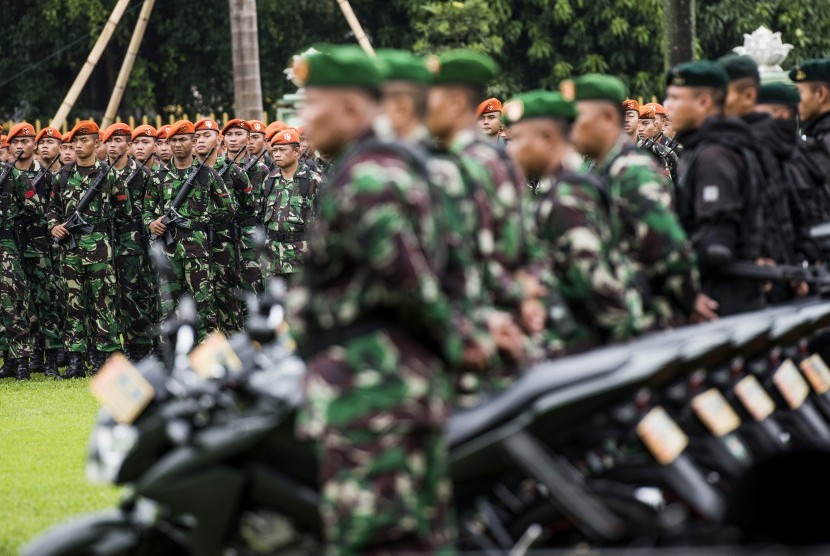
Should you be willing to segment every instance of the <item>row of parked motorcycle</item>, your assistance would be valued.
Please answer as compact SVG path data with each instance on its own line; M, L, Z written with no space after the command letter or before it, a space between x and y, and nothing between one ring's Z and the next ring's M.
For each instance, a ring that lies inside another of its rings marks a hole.
M549 362L528 370L511 388L476 407L455 412L447 428L459 530L459 551L490 555L519 555L542 549L582 547L636 549L636 553L668 547L719 547L819 546L830 541L830 533L814 503L822 499L830 466L830 372L822 354L830 352L830 302L812 297L799 302L651 335L631 342ZM191 299L181 299L177 316L162 325L169 358L133 362L115 355L92 383L103 406L89 445L87 475L91 480L125 486L123 498L114 510L74 518L38 536L23 551L29 555L322 555L313 445L294 439L294 416L305 366L295 354L283 319L284 284L274 279L263 296L249 299L247 331L230 338L213 336L194 350L196 311ZM164 271L164 256L155 253L156 264Z

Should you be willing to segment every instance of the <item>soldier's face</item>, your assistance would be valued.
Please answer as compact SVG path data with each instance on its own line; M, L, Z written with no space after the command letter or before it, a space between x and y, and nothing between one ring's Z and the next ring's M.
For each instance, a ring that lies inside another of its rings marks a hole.
M573 144L577 151L592 158L597 158L603 154L603 148L610 138L616 139L620 133L619 121L618 119L616 134L614 131L607 112L608 106L604 102L586 100L577 103L578 116L572 128L571 137Z
M298 160L300 152L299 146L295 145L281 145L272 145L271 151L272 157L276 165L281 168L289 168L296 164Z
M168 140L164 139L158 141L156 145L156 152L161 160L165 162L165 163L170 161L173 155L171 146Z
M676 133L676 132L669 120L666 120L662 128L662 132L667 138L673 139Z
M800 102L798 108L800 117L802 122L808 122L819 116L822 104L822 93L826 100L830 92L827 88L814 83L805 82L795 84L800 94Z
M71 143L62 143L60 146L60 162L63 164L68 164L76 162L76 156L75 152L74 147Z
M634 135L635 132L637 132L639 124L639 112L635 110L629 110L625 112L624 126L624 130L630 135Z
M701 95L697 95L693 89L688 87L680 87L672 85L668 87L664 106L670 115L674 129L681 132L698 128L706 118L706 108L702 102Z
M96 136L90 135L84 135L82 136L75 136L72 141L72 146L75 152L76 158L77 160L86 161L91 158L96 156L96 151L102 147L102 143Z
M501 126L498 112L489 112L481 115L478 119L479 126L484 134L490 136L494 136L498 135L501 129Z
M265 146L265 137L263 133L251 132L248 137L247 149L250 154L254 155L258 155L262 151Z
M228 130L224 135L225 143L227 147L234 156L240 150L246 147L248 140L248 132L241 128L235 127Z
M506 148L509 155L522 170L525 176L540 177L547 172L551 156L555 130L552 122L540 120L527 120L510 125L509 132L510 139Z
M139 162L143 162L149 158L153 152L155 144L155 140L150 137L145 137L138 137L131 143L134 153L134 155Z
M315 142L319 149L325 152L339 152L346 139L350 135L345 112L345 93L337 90L329 90L314 87L307 89L305 102L300 113L300 119L305 122L309 133L315 138Z
M186 159L192 156L194 141L193 136L189 134L184 135L175 135L168 140L173 156L178 159Z
M60 152L60 146L61 144L59 140L55 138L44 138L37 144L38 153L42 159L48 162L56 158Z
M119 156L127 154L128 144L126 136L112 136L106 143L107 155L110 161L114 161Z
M645 118L640 120L639 121L639 125L637 133L638 137L642 139L645 138L653 139L659 132L659 129L656 123L656 119L652 118Z
M107 159L108 155L107 146L103 142L99 140L97 145L95 149L95 155L97 159L102 161Z
M463 98L463 93L450 87L440 86L434 86L430 88L428 98L428 107L426 123L429 130L436 138L443 139L447 137L454 127L454 123L460 110L459 106L463 106L466 102Z
M10 143L10 153L13 159L22 153L21 160L25 161L31 159L34 154L35 146L33 139L31 137L15 138Z

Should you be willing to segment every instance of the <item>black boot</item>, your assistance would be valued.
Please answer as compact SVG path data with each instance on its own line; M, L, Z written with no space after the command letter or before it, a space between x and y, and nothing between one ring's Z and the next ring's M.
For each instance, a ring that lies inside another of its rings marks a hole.
M84 378L85 376L83 359L80 353L74 352L70 352L68 356L68 367L64 374L57 378L61 379Z
M30 380L30 358L26 357L23 357L15 360L16 366L16 377L18 381Z
M11 369L9 358L9 351L3 351L0 355L3 361L2 366L0 366L0 379L12 378L16 378L16 372Z
M59 376L58 369L57 356L58 349L47 349L45 355L45 361L44 372L47 377L55 377Z
M135 363L140 361L149 355L152 346L143 344L130 343L125 345L125 354L129 360Z
M97 349L93 349L90 354L89 363L91 367L89 374L90 376L94 376L100 369L110 354Z
M45 371L44 366L44 354L43 350L37 349L29 360L29 365L28 369L30 373L42 373Z
M64 367L68 365L68 356L67 351L63 348L56 348L57 367L59 368Z

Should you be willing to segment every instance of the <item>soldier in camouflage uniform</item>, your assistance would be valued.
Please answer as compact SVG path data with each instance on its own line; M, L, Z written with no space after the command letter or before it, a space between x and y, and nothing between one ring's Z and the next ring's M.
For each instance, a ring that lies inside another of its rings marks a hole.
M330 554L401 553L450 553L454 535L450 513L452 494L443 429L450 407L449 382L443 367L456 363L461 350L450 322L449 304L438 283L436 264L443 240L437 237L429 190L418 171L393 152L374 147L371 125L381 78L372 60L357 47L336 47L295 60L294 78L307 89L302 115L315 139L325 151L340 153L337 177L323 198L317 230L309 239L309 257L289 298L290 323L296 333L300 350L307 360L306 406L300 413L299 434L319 442L321 506L325 537ZM340 117L349 123L333 124Z
M265 180L260 204L259 217L265 227L267 238L266 260L267 267L263 269L264 276L287 276L299 270L307 250L307 238L317 210L317 193L323 179L321 175L309 169L306 165L299 162L299 135L296 129L289 128L276 133L271 141L272 155L275 167Z
M262 197L262 187L267 171L265 165L258 162L256 158L248 156L249 135L251 127L247 120L233 119L227 122L222 131L229 156L233 159L239 157L239 163L228 171L236 200L239 206L235 222L237 233L239 264L241 268L240 286L243 291L258 294L263 291L262 271L258 255L258 249L254 242L254 235L259 223L259 202Z
M36 137L33 125L24 122L11 127L9 134L12 156L21 154L15 168L24 171L43 204L36 219L18 223L18 239L22 242L23 256L22 264L32 298L30 320L34 351L30 360L30 372L45 372L49 376L58 376L58 357L63 350L62 323L63 310L61 306L64 292L56 270L59 261L55 260L46 220L47 206L53 187L54 175L34 159ZM49 161L55 160L54 155Z
M268 143L266 139L266 131L267 127L262 121L256 120L248 120L247 122L251 130L248 137L247 154L247 158L245 164L249 164L251 158L259 158L260 163L264 165L267 173L272 168L272 161L268 147ZM254 175L249 174L249 178L254 182Z
M62 135L62 142L60 148L60 156L59 161L62 167L76 162L76 156L74 148L71 142L71 131L70 131Z
M60 131L56 128L49 126L41 129L37 134L35 138L35 142L37 150L37 161L53 174L56 174L60 169L60 155L61 135Z
M653 154L658 165L662 167L664 178L673 183L677 175L678 158L676 154L663 146L658 140L662 131L662 125L658 115L658 110L665 111L662 107L654 102L641 106L640 113L637 147Z
M117 242L116 275L119 282L118 297L119 314L123 323L124 354L132 360L139 360L148 354L153 346L151 327L158 317L156 300L153 289L154 280L147 250L146 237L142 217L142 208L147 189L151 186L152 172L141 163L149 160L148 145L152 151L156 131L150 126L144 125L132 130L124 123L114 123L104 131L104 141L107 146L110 163L122 156L112 173L130 196L131 211L130 220L114 222ZM142 155L141 161L126 157L129 144L142 142L138 150Z
M173 154L171 146L168 140L171 127L171 125L167 125L161 127L158 131L155 151L154 155L156 162L152 167L153 172L156 173L163 168L169 168L173 157Z
M0 370L0 378L16 378L20 380L28 380L30 376L29 360L33 352L33 347L29 317L33 309L30 307L31 297L27 279L22 268L20 252L15 237L15 226L21 222L33 222L42 218L42 206L39 197L24 173L7 163L0 163L0 176L7 176L0 183L0 350L2 352L3 366Z
M696 261L689 241L674 210L671 191L650 156L637 150L624 133L619 107L626 96L624 85L617 78L590 73L563 87L576 98L579 115L574 126L572 137L577 150L596 162L595 173L607 183L611 204L612 241L633 264L636 285L642 296L645 320L642 329L673 327L686 323L695 310L696 295L700 290Z
M65 348L70 352L68 368L63 378L84 377L83 354L89 349L90 372L95 373L110 353L121 348L120 334L120 319L117 318L115 269L112 262L114 246L110 238L110 226L113 221L127 221L131 212L129 197L112 172L105 177L98 192L81 215L94 229L88 234L75 233L76 248L71 248L69 238L70 232L65 225L83 196L97 178L107 167L97 159L95 154L100 142L98 125L91 121L80 121L69 134L77 155L77 163L63 168L58 177L59 185L50 204L48 223L53 237L62 240L63 258L63 275L66 281L67 318L65 328Z
M635 319L626 297L626 263L614 249L611 240L607 193L601 180L591 176L577 173L567 167L569 150L568 131L577 114L574 103L564 99L560 93L538 90L520 95L504 105L504 113L511 137L507 150L527 175L542 176L535 192L532 222L534 235L542 239L545 251L551 254L550 270L557 278L555 287L565 301L570 314L568 321L561 317L546 323L545 330L536 340L541 343L546 358L583 351L606 343L626 341L636 333Z
M233 200L224 182L208 162L195 178L195 186L179 208L179 213L190 222L190 227L184 228L169 224L174 242L165 248L172 268L172 281L160 284L163 290L162 317L167 318L172 314L182 294L188 294L193 297L198 312L197 341L202 341L209 332L218 328L214 299L213 272L211 261L212 253L208 235L214 215L227 213L233 210ZM195 131L194 124L186 120L180 120L171 126L168 137L174 157L169 169L163 169L154 177L153 185L145 197L144 221L151 233L157 236L163 236L168 228L162 221L172 202L185 182L199 166L199 162L192 156L193 139ZM200 147L204 155L208 152L203 141Z

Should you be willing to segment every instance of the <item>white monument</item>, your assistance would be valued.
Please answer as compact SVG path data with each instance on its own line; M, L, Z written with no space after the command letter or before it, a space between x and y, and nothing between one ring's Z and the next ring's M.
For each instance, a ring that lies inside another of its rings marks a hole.
M752 57L758 64L762 83L779 82L790 82L786 72L782 68L781 64L792 49L794 45L783 43L780 32L773 32L763 25L750 34L744 34L744 45L732 49L735 53Z

